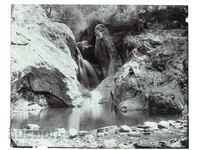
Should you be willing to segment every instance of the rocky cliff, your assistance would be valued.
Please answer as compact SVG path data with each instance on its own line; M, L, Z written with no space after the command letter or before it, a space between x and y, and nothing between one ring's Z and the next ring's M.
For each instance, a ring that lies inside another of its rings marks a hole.
M138 109L147 110L152 113L181 113L187 109L188 99L188 61L187 57L188 49L187 24L184 19L187 17L187 10L183 7L176 7L161 9L155 9L150 11L151 16L143 12L138 12L138 14L130 13L129 10L117 11L105 21L94 21L82 34L78 42L76 40L72 32L66 24L54 22L52 18L48 18L44 9L39 5L13 5L12 9L11 24L11 81L12 89L11 100L13 104L20 99L43 106L58 107L65 107L81 105L83 101L82 95L86 95L95 101L106 102L111 102L113 106L125 112L130 109ZM160 18L158 14L164 14L167 18ZM97 88L92 91L91 96L87 89L91 90L97 86ZM178 13L183 11L183 15ZM167 21L167 26L164 25Z
M71 53L67 39L71 39L75 40L73 33L67 25L55 22L50 21L42 7L38 5L13 5L11 20L11 87L12 85L11 94L11 101L14 103L20 100L27 100L32 103L36 103L41 106L62 107L75 106L80 103L81 91L82 88L80 84L77 79L78 66L72 58Z
M118 107L118 109L125 112L131 109L138 109L147 110L153 113L180 113L187 108L188 99L187 98L187 87L188 83L187 64L187 49L188 45L187 38L185 35L186 30L180 29L173 29L171 30L148 30L138 35L131 36L129 35L125 36L124 41L125 49L122 50L126 52L128 57L127 61L119 70L115 75L107 77L95 90L102 93L102 101L109 99L113 101L112 103Z

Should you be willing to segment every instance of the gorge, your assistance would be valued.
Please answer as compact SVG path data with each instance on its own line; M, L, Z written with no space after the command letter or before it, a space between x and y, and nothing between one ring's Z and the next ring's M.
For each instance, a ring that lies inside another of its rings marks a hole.
M188 148L188 25L186 19L188 14L186 6L131 6L127 5L105 6L92 5L88 6L74 5L70 6L64 5L12 5L11 20L11 133L11 146L16 147L36 146L94 148ZM41 136L46 133L55 135L41 140ZM32 137L27 140L26 136Z

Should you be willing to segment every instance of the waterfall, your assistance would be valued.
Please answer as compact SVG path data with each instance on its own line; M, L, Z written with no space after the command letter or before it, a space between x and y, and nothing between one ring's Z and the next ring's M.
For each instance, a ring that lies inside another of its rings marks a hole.
M79 73L78 78L81 84L86 87L86 88L91 89L95 88L100 82L94 69L90 63L82 57L82 55L79 49L77 48L78 55L78 59Z

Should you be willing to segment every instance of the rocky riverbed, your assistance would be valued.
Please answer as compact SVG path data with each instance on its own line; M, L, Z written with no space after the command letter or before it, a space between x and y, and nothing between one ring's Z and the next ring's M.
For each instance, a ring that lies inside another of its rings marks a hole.
M24 147L37 147L41 146L54 147L65 147L88 148L148 148L188 148L188 120L169 120L167 121L162 121L158 123L154 122L146 122L142 125L132 126L123 125L118 127L119 126L109 126L101 128L96 129L91 131L78 131L75 129L70 129L67 131L63 128L59 128L52 130L41 131L39 126L35 124L30 124L26 126L22 129L11 129L11 137L12 141L11 144L14 148L15 146Z

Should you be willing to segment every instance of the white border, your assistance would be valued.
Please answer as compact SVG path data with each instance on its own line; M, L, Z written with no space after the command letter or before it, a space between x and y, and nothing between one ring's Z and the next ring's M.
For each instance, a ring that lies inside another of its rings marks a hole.
M183 5L189 4L189 1L179 0L100 0L96 1L92 0L10 0L11 3L21 4L25 3L32 4L42 4L40 3L59 4L57 3L62 4L127 4L131 5L133 4L150 5L148 4L157 5L164 5L168 4L179 5Z
M10 1L5 1L1 2L0 6L1 6L0 12L1 24L0 30L1 36L0 35L1 47L0 54L1 58L0 61L1 67L0 80L1 78L0 87L1 87L0 92L1 96L0 103L0 117L1 115L0 124L0 143L1 149L10 149L10 142L8 136L9 130L10 116L9 112L10 108L10 69L9 71L10 65L10 4L42 4L40 3L61 4L124 4L135 5L133 4L150 5L148 4L157 5L189 5L189 16L188 20L189 24L189 85L189 111L190 109L189 116L190 121L189 126L189 139L190 143L189 145L190 149L194 149L194 150L199 148L199 139L200 139L199 135L200 127L199 123L200 117L199 118L200 102L199 94L200 92L199 81L200 77L199 73L200 67L199 68L200 62L200 50L199 46L200 40L199 27L200 29L199 20L200 16L198 1L190 0L136 0L132 1L128 0L100 0L102 1L86 0L83 1L79 0L12 0Z

